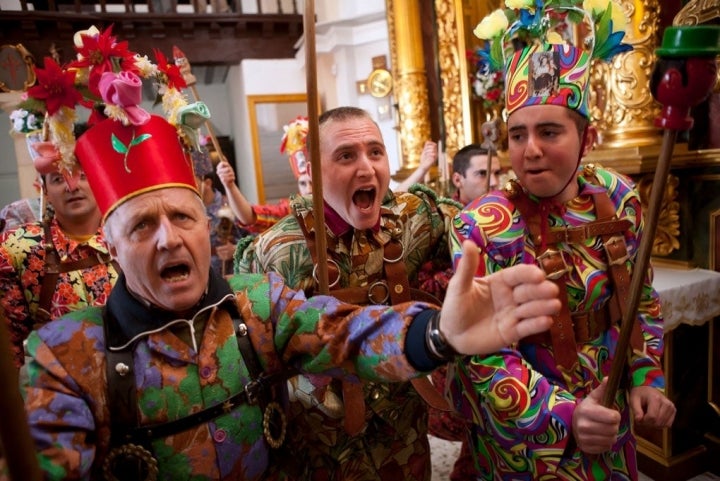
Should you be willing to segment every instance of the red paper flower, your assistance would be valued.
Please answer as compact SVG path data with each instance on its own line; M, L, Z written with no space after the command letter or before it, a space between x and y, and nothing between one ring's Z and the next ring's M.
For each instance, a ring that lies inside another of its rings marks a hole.
M89 68L89 89L96 94L99 80L104 72L111 72L128 71L138 74L139 70L135 64L135 53L129 50L127 41L118 42L112 34L112 24L105 31L96 36L82 35L82 47L75 47L81 58L71 63L70 68Z
M53 115L57 112L64 106L72 109L83 100L81 93L74 87L76 71L68 70L63 70L51 57L44 57L44 69L35 68L35 72L37 77L37 84L28 89L28 95L38 100L44 101L46 110L49 115Z
M177 91L187 87L187 85L182 75L178 66L173 63L169 63L165 55L160 50L155 48L154 52L157 63L158 70L166 77L165 82L169 88L175 88Z

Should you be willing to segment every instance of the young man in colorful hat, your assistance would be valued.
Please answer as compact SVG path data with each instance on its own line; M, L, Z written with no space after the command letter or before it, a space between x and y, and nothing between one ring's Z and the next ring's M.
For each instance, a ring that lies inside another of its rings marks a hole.
M508 11L518 21L509 25L505 11L496 11L476 28L481 37L508 45L513 34L523 35L526 47L506 54L506 104L508 111L509 158L518 180L502 191L493 192L471 203L454 220L453 250L456 261L464 257L460 247L468 238L477 244L483 259L476 274L480 277L518 264L538 264L559 287L562 308L549 332L523 340L490 356L473 356L459 363L448 390L455 408L475 424L470 434L481 479L638 479L633 422L659 427L671 426L676 409L663 393L664 379L660 361L663 349L663 326L658 296L651 284L652 271L647 272L633 334L632 347L622 385L610 409L601 404L615 349L633 265L643 231L640 200L631 180L600 167L580 166L581 158L593 147L597 133L589 122L587 97L591 58L606 59L627 48L621 44L623 12L616 3L593 1L594 11L583 11L579 5L553 8L537 2L534 10ZM566 44L554 26L572 16L591 18L595 28L585 48ZM489 52L503 52L499 45Z
M181 127L137 109L142 85L131 62L121 60L122 72L106 70L100 76L97 96L105 101L108 118L92 126L77 142L75 153L86 173L102 215L110 252L123 271L104 309L94 307L72 313L37 330L29 337L30 377L24 393L31 433L36 443L40 465L48 479L264 479L269 466L291 461L274 455L285 440L284 390L288 373L320 373L358 383L358 376L379 381L401 381L419 375L462 353L488 352L549 327L550 316L559 308L556 287L546 281L537 266L521 266L477 282L471 277L478 260L468 243L468 261L451 282L448 292L449 303L441 312L424 302L360 308L324 295L308 299L300 292L289 289L277 275L244 275L225 280L210 268L209 223L197 188Z

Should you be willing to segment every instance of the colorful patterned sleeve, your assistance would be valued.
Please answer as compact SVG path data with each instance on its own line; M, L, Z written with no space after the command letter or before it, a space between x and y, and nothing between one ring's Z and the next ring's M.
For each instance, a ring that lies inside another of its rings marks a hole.
M243 226L254 232L261 233L274 225L284 217L290 214L290 205L288 199L284 199L276 204L253 205L252 209L256 217L255 223L251 226Z
M249 300L254 309L270 308L272 323L262 322L250 327L254 345L267 354L277 350L282 362L292 364L307 373L320 373L335 377L359 376L365 379L379 381L401 381L419 375L404 355L404 341L407 329L413 318L428 306L421 303L409 303L396 306L371 306L361 307L345 304L330 296L316 296L308 299L302 292L289 289L281 278L276 273L268 273L269 292L253 288L254 284L266 282L265 276L236 276L230 279L231 288L251 295ZM260 358L273 359L272 354Z
M25 249L40 242L40 230L38 226L36 235L26 235L25 228L21 227L15 230L5 233L0 239L0 293L0 305L5 313L15 364L20 367L24 362L24 355L23 342L31 331L33 326L28 302L28 298L33 298L33 293L24 291L23 284L20 279L21 275L34 276L38 270L25 270L26 256ZM40 280L36 277L26 279L29 284L39 287ZM42 262L36 258L35 262Z
M544 458L560 460L569 439L576 400L572 395L535 370L524 360L519 352L513 349L504 349L493 355L469 357L455 366L448 393L453 405L463 418L471 420L484 432L489 434L509 455L521 449L534 451L541 450Z

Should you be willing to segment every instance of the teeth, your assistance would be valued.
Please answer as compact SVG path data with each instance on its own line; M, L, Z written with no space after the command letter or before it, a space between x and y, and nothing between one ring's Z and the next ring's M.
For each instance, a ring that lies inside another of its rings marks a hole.
M188 274L183 274L179 275L175 275L170 277L168 277L165 279L171 282L175 282L183 280L187 278L188 278Z

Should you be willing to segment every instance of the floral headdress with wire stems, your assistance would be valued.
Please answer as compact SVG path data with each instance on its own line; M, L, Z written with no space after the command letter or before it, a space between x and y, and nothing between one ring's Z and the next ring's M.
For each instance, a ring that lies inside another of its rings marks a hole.
M505 71L505 98L508 115L520 108L531 105L553 104L568 107L588 118L587 93L591 61L595 59L607 61L617 54L631 50L631 46L622 42L626 21L621 6L610 0L505 0L506 8L496 10L484 18L473 31L476 36L488 42L482 58L489 72Z
M43 68L33 66L37 80L29 89L15 111L10 115L15 123L20 123L19 127L28 133L31 127L41 127L42 133L39 138L29 142L35 170L41 175L57 172L61 173L70 187L74 188L78 178L77 164L74 154L75 141L74 128L77 119L76 108L80 105L88 105L83 96L76 86L76 72L60 65L50 57L44 57ZM28 123L34 117L36 121Z
M90 122L90 129L78 139L75 152L85 171L101 211L105 219L118 205L133 197L149 191L167 187L184 187L199 193L190 153L200 148L198 127L211 116L207 107L203 102L189 102L182 90L187 86L178 66L167 58L160 50L154 49L155 62L128 49L127 42L121 42L112 36L112 26L102 32L92 29L76 34L75 40L78 59L71 64L85 81L83 95L94 103L94 115ZM165 116L152 115L140 106L142 100L143 80L153 82Z

